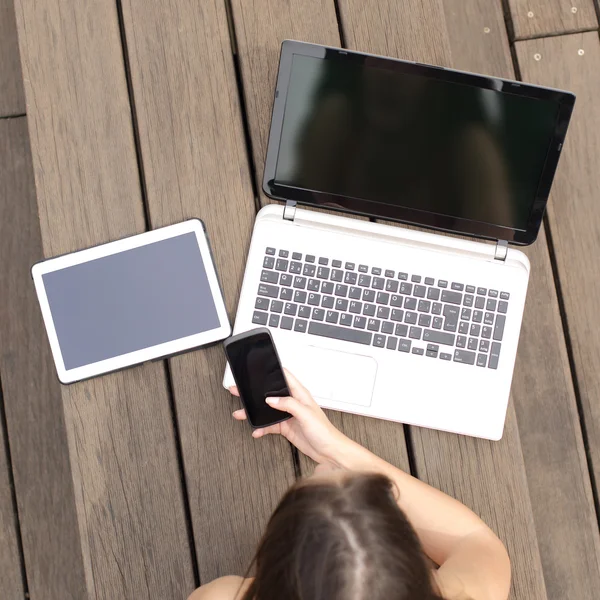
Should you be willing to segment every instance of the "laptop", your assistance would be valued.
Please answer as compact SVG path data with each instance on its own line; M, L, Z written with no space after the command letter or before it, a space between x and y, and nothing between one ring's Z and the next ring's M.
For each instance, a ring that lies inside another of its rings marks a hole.
M283 41L262 188L268 196L284 203L265 206L256 217L234 329L234 333L265 326L270 329L284 365L306 385L321 407L494 440L502 437L530 271L529 260L516 246L531 244L538 234L574 103L572 93L491 77L295 41ZM227 369L223 385L234 384ZM410 225L429 228L431 232L416 230Z

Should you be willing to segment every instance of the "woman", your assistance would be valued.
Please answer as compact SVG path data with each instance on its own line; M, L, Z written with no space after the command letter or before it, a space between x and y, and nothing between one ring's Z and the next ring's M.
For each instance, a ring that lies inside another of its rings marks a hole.
M223 577L201 587L190 596L192 600L507 600L510 584L510 562L502 542L475 514L461 503L385 462L345 436L333 426L309 393L290 373L286 372L292 397L266 399L272 407L292 415L291 419L264 429L255 430L252 434L256 439L268 434L280 434L318 464L313 477L300 480L286 493L271 518L255 557L255 578ZM246 416L243 410L233 412L234 419L244 420ZM233 394L238 395L237 389L231 388Z

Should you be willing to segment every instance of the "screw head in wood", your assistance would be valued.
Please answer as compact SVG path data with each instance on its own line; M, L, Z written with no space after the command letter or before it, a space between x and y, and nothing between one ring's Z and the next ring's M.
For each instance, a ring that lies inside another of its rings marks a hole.
M484 27L483 31L485 32L483 33L489 34L490 32L490 28L488 27Z
M532 18L534 17L534 13L531 11L530 10L527 14L528 18Z
M540 53L537 53L533 55L534 59L534 60L539 61L540 61L542 57Z
M578 10L578 8L574 6L571 8L571 12L574 14L576 14Z
M582 56L586 53L585 52L583 49L579 49L578 51L578 55L581 56Z

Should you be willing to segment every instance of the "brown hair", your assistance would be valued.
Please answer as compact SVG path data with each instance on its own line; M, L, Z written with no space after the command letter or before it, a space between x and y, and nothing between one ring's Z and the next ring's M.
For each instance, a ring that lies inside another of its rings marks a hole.
M434 588L430 565L413 528L396 502L393 484L387 477L375 474L348 474L331 480L320 479L300 481L287 492L273 514L255 556L256 576L243 596L244 600L443 600Z

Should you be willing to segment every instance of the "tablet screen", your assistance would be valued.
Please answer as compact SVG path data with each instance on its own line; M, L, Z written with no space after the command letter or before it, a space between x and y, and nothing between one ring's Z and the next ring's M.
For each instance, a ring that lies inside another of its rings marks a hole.
M217 328L220 324L196 234L190 231L184 234L59 270L47 273L42 276L65 368L72 369Z

